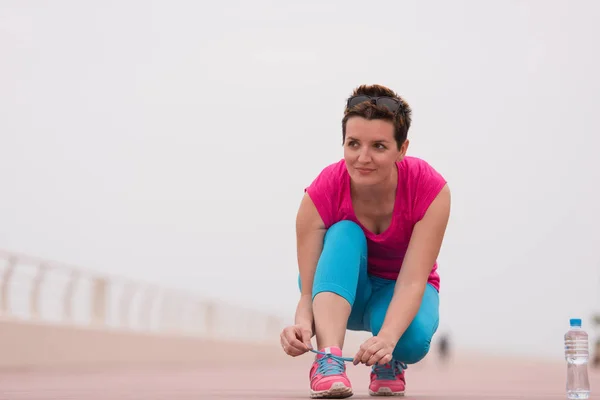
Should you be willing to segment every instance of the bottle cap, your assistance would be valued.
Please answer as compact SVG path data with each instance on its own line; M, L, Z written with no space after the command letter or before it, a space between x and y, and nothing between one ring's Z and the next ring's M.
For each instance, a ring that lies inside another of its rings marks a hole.
M570 326L575 327L581 327L582 322L581 319L570 319Z

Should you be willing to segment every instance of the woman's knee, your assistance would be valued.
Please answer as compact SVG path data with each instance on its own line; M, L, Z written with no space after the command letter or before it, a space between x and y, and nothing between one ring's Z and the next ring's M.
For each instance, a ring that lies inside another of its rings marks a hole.
M393 353L394 358L407 364L414 364L422 360L429 352L432 338L436 331L438 326L438 321L437 317L421 315L415 318L405 333L398 342Z
M342 220L330 226L327 230L324 240L326 246L328 241L331 244L338 244L338 242L342 242L343 244L360 245L366 245L366 237L361 227L355 222L348 220Z
M437 290L432 286L428 284L425 290L420 307L416 315L398 342L394 350L393 355L394 359L409 364L413 364L423 359L429 351L432 338L438 327L439 321L439 296ZM395 287L395 283L390 283L373 294L369 305L367 314L370 325L370 329L373 335L377 335L380 331L387 314L389 305L393 298Z

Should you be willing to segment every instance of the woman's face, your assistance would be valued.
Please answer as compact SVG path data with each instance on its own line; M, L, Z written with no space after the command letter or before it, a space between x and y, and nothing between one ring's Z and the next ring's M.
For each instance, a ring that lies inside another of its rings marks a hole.
M358 184L365 185L372 185L386 182L394 172L396 162L401 161L405 154L408 146L408 140L406 140L399 150L394 135L394 127L392 122L380 119L370 120L356 116L348 119L346 126L346 135L344 143L344 157L347 169L352 180Z

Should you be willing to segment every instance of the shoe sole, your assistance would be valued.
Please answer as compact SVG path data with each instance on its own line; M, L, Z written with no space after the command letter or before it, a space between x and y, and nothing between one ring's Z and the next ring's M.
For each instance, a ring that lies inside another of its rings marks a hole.
M398 392L394 392L389 388L385 387L381 387L377 392L375 392L369 389L369 394L372 396L390 397L395 396L399 397L404 396L405 391Z
M330 389L321 391L315 391L311 389L311 398L318 399L338 399L345 398L349 397L353 395L352 388L348 387L341 382L337 382L332 385Z

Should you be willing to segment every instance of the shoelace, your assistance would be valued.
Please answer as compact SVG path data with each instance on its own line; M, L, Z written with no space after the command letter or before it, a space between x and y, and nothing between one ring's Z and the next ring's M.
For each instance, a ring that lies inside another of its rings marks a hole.
M399 361L393 360L392 362L387 364L381 365L377 365L377 364L373 366L373 370L378 380L396 380L396 375L407 369L407 365Z
M317 373L324 375L333 375L342 373L344 369L344 362L352 362L353 358L339 356L329 353L322 352L317 350L311 349L311 352L324 356L318 360L318 364ZM373 366L373 371L376 375L378 379L392 380L396 379L396 374L401 372L407 369L407 364L394 360L392 362L384 365L379 365L377 364ZM327 361L332 359L332 362Z
M344 362L347 361L352 362L354 358L343 357L328 353L322 352L317 350L311 349L312 352L319 354L323 356L317 362L318 364L317 373L324 375L322 376L341 374L344 370ZM331 362L328 361L331 360Z

